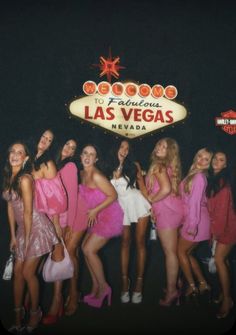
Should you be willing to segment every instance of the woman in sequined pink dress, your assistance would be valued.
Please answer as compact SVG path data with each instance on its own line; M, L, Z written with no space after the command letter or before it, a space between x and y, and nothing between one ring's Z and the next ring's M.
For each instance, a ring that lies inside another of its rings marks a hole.
M22 331L22 323L24 316L23 299L25 283L27 283L31 304L30 314L28 322L26 326L26 331L30 332L34 330L40 321L42 314L39 304L39 283L37 278L36 271L42 256L52 251L53 247L58 241L53 225L45 215L37 211L33 205L34 185L34 181L31 175L32 167L27 146L22 142L16 142L10 146L8 153L8 157L4 172L4 176L3 197L7 200L8 210L8 219L10 226L11 239L10 244L10 249L15 252L14 274L13 289L14 287L15 315L15 324L8 331L15 333Z
M163 138L157 142L151 156L151 164L148 171L146 179L146 185L148 192L148 199L152 205L152 211L157 231L165 256L165 261L167 284L165 292L165 297L158 302L162 306L170 306L173 302L178 302L180 293L177 286L179 269L179 265L177 253L178 230L181 224L183 217L183 213L182 204L179 192L179 186L181 179L181 164L179 154L179 148L177 142L171 138Z
M113 237L121 235L123 226L123 218L124 214L117 200L117 194L114 188L107 178L103 175L96 165L99 159L98 149L93 145L86 145L83 149L81 155L81 161L84 169L81 172L81 183L79 186L79 192L87 204L88 208L88 231L83 241L82 248L85 258L92 280L92 289L90 294L84 297L84 302L85 302L94 307L100 308L107 297L109 305L111 302L111 289L106 280L101 260L98 254L99 250L104 247L107 242Z

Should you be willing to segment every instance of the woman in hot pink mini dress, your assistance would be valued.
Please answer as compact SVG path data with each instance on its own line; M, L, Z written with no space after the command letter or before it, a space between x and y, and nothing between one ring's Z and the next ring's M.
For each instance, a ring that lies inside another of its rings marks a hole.
M99 159L98 148L93 145L86 145L83 149L81 155L81 161L83 166L83 170L81 173L81 183L79 187L79 191L81 196L85 201L88 207L88 230L83 242L82 247L85 258L92 280L92 290L90 294L84 297L84 302L87 302L91 306L99 308L102 306L104 299L108 298L108 304L111 304L111 289L106 280L104 273L103 266L98 254L99 250L113 237L121 235L123 227L123 218L124 214L117 200L117 193L112 185L96 166L96 164Z
M177 253L178 229L180 227L183 216L182 203L179 194L179 185L181 178L181 164L179 154L179 148L177 142L171 138L163 138L157 142L151 156L151 164L146 179L146 184L149 196L148 199L152 205L152 211L158 235L160 239L163 250L165 254L167 285L166 291L164 299L160 299L159 304L162 306L170 306L173 302L178 302L180 293L177 286L179 269Z

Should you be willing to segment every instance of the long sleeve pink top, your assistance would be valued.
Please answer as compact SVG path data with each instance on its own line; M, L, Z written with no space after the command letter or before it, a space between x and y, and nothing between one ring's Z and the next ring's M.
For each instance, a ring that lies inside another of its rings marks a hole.
M208 199L208 207L211 220L211 232L215 239L219 242L223 244L232 244L236 243L236 212L234 211L233 204L232 194L229 186L225 186L214 196Z
M62 168L61 168L59 172L61 175L62 180L67 193L68 203L67 211L61 214L60 215L60 224L63 228L67 226L68 226L72 228L73 227L76 216L78 197L78 170L74 162L69 162Z
M184 210L184 217L183 224L180 231L182 237L187 240L195 242L198 242L210 239L210 221L209 214L207 206L207 199L205 193L207 182L206 176L202 173L197 173L193 178L190 193L184 193L184 181L182 181L181 186L181 192ZM193 235L188 234L193 232Z

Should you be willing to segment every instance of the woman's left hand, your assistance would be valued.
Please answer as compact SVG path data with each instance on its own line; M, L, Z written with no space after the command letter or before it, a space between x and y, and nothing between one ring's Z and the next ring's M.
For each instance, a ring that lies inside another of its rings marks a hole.
M90 209L88 212L88 226L91 227L95 224L96 224L97 220L97 210L95 209Z
M27 254L27 250L29 245L29 238L27 237L25 237L24 250L24 254L26 255Z

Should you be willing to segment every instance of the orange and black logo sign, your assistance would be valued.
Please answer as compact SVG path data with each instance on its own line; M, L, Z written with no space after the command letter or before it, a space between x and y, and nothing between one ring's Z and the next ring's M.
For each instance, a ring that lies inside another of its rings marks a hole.
M222 129L222 130L231 135L232 135L236 134L236 112L232 110L227 110L229 111L223 112L221 113L221 117L216 117L215 120L215 124L216 126L220 126Z

